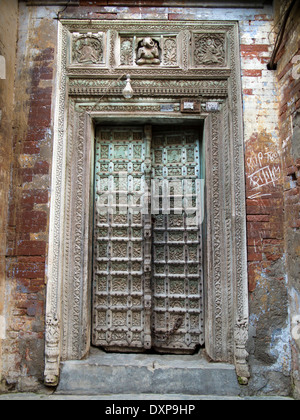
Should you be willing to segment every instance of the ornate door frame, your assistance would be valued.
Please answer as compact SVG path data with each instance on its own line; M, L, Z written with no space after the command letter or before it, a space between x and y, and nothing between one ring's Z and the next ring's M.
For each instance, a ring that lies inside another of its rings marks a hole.
M205 278L205 319L206 351L213 361L235 363L238 377L249 378L246 345L248 337L248 294L243 127L238 24L234 22L90 21L62 20L58 25L58 63L54 129L52 183L47 282L45 368L45 384L55 387L59 380L60 361L79 360L88 354L90 347L91 319L91 270L92 222L94 142L94 125L103 122L187 122L191 119L199 121L204 119L206 171L206 192L207 234L205 243L207 259ZM144 54L139 52L146 38L153 39L159 52L154 54L154 61L137 61ZM130 73L135 97L125 100L121 92L125 86L123 76ZM184 109L185 97L194 109Z

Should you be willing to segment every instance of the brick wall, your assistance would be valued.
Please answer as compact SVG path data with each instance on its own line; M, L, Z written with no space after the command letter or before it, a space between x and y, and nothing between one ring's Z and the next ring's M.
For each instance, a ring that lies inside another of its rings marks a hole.
M295 396L300 398L300 344L299 327L297 331L297 322L300 323L300 269L299 265L300 249L300 71L300 2L298 1L293 10L286 29L281 48L277 54L278 66L277 73L279 91L280 137L282 148L282 162L284 198L284 228L286 264L286 272L289 289L291 326L293 332L292 337L292 366ZM282 2L276 1L276 18L280 19L284 11Z
M277 84L276 74L265 69L272 52L273 11L270 6L260 9L156 7L131 7L105 6L98 2L80 1L81 7L68 7L60 17L90 19L234 20L239 22L240 28L245 140L245 159L247 198L249 284L250 298L250 335L249 348L251 369L253 376L247 392L289 393L290 359L287 286L285 273L283 191L283 169L278 115L281 104ZM22 390L36 389L43 380L45 280L45 267L47 252L49 213L52 137L56 52L56 18L60 7L41 7L29 8L21 4L16 83L15 91L16 99L13 176L10 192L7 261L7 315L5 373L7 384ZM295 184L296 172L292 172L291 176Z
M6 248L7 221L9 186L11 174L12 146L12 138L13 134L12 129L13 108L15 65L15 58L17 39L18 15L18 4L17 0L1 0L0 5L0 53L5 59L5 68L6 78L0 80L0 108L1 112L0 119L0 391L2 380L2 362L3 358L2 351L2 345L6 335L5 292L6 262L5 264Z
M12 177L10 190L6 264L7 275L6 290L6 335L4 361L4 372L7 388L12 389L17 388L23 390L36 389L42 381L44 352L45 284L45 274L48 232L52 145L52 95L54 80L57 24L53 19L57 14L44 8L34 9L21 4L17 61L17 72L15 84L15 118L14 123Z
M282 392L281 388L289 389L290 359L290 334L288 318L288 292L285 271L284 236L283 177L281 145L278 120L279 100L276 74L266 69L273 50L274 37L272 15L259 14L251 21L241 22L241 47L245 142L245 158L248 238L248 260L250 323L249 358L254 378L252 385L257 380L264 392L268 392L270 381L273 381L273 392ZM260 364L264 366L262 370Z

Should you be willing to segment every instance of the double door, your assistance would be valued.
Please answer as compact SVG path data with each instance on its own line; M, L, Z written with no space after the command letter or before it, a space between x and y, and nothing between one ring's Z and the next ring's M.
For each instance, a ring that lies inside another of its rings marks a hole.
M193 353L204 341L202 232L203 212L201 169L201 141L198 127L148 126L98 127L96 135L95 158L95 182L93 269L93 305L92 344L110 351L137 352L153 349L159 352L172 353Z

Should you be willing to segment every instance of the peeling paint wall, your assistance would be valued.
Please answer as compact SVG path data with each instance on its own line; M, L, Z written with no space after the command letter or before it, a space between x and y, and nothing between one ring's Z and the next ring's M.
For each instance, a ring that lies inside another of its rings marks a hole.
M300 269L299 265L300 257L300 154L300 30L300 2L298 1L295 6L288 21L282 44L277 56L278 64L276 75L278 80L279 106L279 115L280 138L282 153L282 167L284 198L284 247L289 297L291 330L293 388L295 397L300 398L300 308L299 304L300 292ZM275 4L276 20L281 20L284 12L284 4L276 0Z
M6 323L5 288L6 264L5 266L7 223L9 185L11 176L12 145L13 131L13 109L14 87L15 68L17 37L18 21L18 0L1 0L0 5L0 54L2 57L1 62L3 67L1 72L0 87L0 391L2 382L2 345L6 335Z
M296 360L291 358L289 300L293 301L291 308L292 314L299 309L299 288L295 281L292 289L286 267L290 259L298 256L287 252L284 226L285 222L284 209L290 193L285 197L284 173L286 165L282 151L282 135L279 119L282 101L276 73L267 70L275 39L273 10L270 5L262 9L230 8L130 7L91 5L89 1L81 1L81 7L28 7L21 1L15 96L15 120L13 174L11 183L7 235L6 326L5 330L4 373L7 388L25 391L38 389L43 380L44 343L45 271L48 238L49 206L51 198L50 178L53 131L53 116L55 99L57 35L57 17L60 10L60 18L108 19L214 20L226 20L239 21L240 31L245 143L245 161L247 194L248 258L250 302L250 321L249 360L252 376L249 386L244 388L244 392L250 394L272 394L289 395L291 391L290 382L291 368ZM295 181L296 172L291 174L290 185ZM0 340L3 332L0 325ZM293 148L298 149L296 140ZM290 241L297 240L290 235Z
M7 230L6 265L6 335L3 348L3 371L6 389L26 391L39 389L43 379L44 358L45 302L45 268L48 236L52 143L52 123L53 116L52 93L55 82L55 60L57 29L57 14L61 7L42 8L28 7L20 2L16 75L15 82L15 108L12 171L9 200L9 214Z

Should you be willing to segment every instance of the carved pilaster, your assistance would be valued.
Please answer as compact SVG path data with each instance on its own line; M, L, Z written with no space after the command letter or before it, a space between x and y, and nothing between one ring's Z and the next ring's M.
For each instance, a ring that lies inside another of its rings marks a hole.
M60 345L60 323L56 314L48 314L46 320L46 342L45 353L46 357L45 372L45 384L48 386L57 386L59 379L59 367Z
M147 193L148 206L146 206L148 211L144 215L144 263L145 289L145 295L144 299L145 313L145 334L144 347L149 350L152 346L151 327L152 294L151 291L152 267L152 227L150 210L151 194ZM148 193L151 180L151 150L152 130L152 126L145 126L144 131L146 147L145 160L145 182Z

